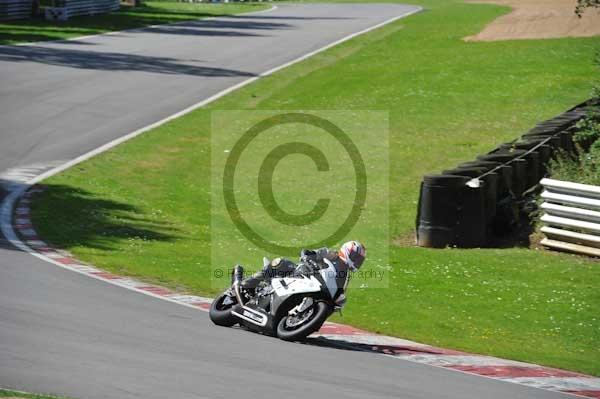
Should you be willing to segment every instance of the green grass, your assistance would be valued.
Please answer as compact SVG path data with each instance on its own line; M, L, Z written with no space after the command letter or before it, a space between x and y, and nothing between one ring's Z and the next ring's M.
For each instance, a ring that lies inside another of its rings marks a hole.
M65 39L108 32L141 27L157 24L163 24L215 16L223 16L261 10L270 7L264 4L240 3L214 4L184 3L173 1L145 1L143 6L137 7L123 5L120 11L100 15L76 17L63 22L57 21L46 21L41 17L32 19L7 22L0 22L0 44L12 44L26 42Z
M24 393L25 392L6 390L0 389L0 398L7 398L11 397L31 399L62 399L60 398L55 396L41 395L38 394Z
M33 206L34 222L45 239L102 268L199 294L216 294L211 278L210 147L210 111L233 109L276 109L390 110L390 222L394 243L390 248L391 270L388 289L350 287L349 302L340 321L374 331L442 346L564 368L600 375L600 264L585 258L521 248L461 250L434 250L410 247L421 175L450 168L519 135L539 121L549 118L588 98L594 50L600 43L599 38L465 43L460 38L475 33L508 9L502 7L433 0L424 2L430 10L369 33L259 81L206 107L184 116L46 181L49 189ZM218 238L230 243L222 253L233 256L243 249L233 234ZM295 171L291 178L307 178L311 171ZM377 229L375 216L364 229Z

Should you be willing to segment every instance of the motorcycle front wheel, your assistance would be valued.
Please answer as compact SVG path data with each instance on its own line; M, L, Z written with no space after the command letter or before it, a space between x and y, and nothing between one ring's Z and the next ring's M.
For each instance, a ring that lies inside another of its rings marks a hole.
M319 330L322 325L332 312L332 306L323 301L314 302L314 305L302 312L301 314L292 316L288 314L281 318L277 325L277 337L286 341L299 341L303 340L310 334Z
M231 299L231 297L225 294L223 294L216 298L215 298L211 304L209 315L210 318L213 323L220 326L231 327L238 322L237 318L231 313L232 308L236 301L228 304L224 304L227 298Z

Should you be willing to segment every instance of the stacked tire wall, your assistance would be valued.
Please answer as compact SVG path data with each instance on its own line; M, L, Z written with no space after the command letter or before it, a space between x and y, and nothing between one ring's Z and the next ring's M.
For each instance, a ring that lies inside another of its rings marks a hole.
M590 100L538 125L513 142L502 144L488 153L478 156L475 160L463 163L452 169L444 170L440 175L425 175L421 184L417 218L416 222L417 244L423 247L442 248L450 246L466 248L487 246L492 238L510 231L519 221L519 209L523 204L525 198L537 188L540 180L546 175L548 163L552 157L561 151L574 152L573 134L575 129L575 124L591 110L600 107L598 101Z

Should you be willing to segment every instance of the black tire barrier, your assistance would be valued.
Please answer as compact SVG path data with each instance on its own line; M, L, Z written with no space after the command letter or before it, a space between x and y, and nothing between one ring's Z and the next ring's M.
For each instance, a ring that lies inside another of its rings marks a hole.
M540 144L540 142L537 142L535 149L536 152L538 152L541 166L545 166L550 159L551 159L552 151L552 146L547 144Z
M470 162L465 162L458 165L459 168L467 167L478 167L485 168L489 170L490 170L501 165L501 163L499 162L487 161L468 161Z
M527 152L527 150L518 149L512 148L500 148L495 152L492 154L497 155L504 155L510 157L513 159L524 156ZM511 142L510 145L514 145Z
M495 216L499 177L498 173L490 172L491 168L487 168L483 169L479 167L467 167L459 168L461 167L455 169L442 171L445 174L450 175L467 176L473 178L478 178L485 183L481 186L484 198L485 217L486 221L490 221Z
M417 220L417 245L426 247L441 248L456 244L457 227L459 220L459 214L462 210L463 202L463 190L470 178L463 176L441 175L429 175L424 177L421 185L419 205Z
M522 139L509 145L507 144L500 146L505 149L524 150L533 150L544 142L544 139Z
M509 189L513 198L520 198L526 189L526 180L525 180L527 165L527 161L516 157L525 153L525 151L520 150L516 150L512 152L500 152L483 156L479 156L478 159L484 161L499 161L506 165L512 169L511 178Z
M499 145L490 151L486 154L483 155L490 155L495 154L501 152L506 152L512 148L513 142L509 142L507 143L503 143Z
M452 175L465 176L473 178L477 177L489 171L489 169L484 167L466 167L462 168L459 168L453 169L450 171L443 171L442 174L445 175ZM451 172L453 171L459 171L460 169L461 173L457 174Z
M506 148L501 147L501 151L504 151L508 154L518 154L514 159L524 159L527 163L525 170L525 184L520 191L521 194L537 184L542 177L541 171L541 160L538 151L533 151L534 145L531 146L531 149L523 149L515 148L516 144L510 144L510 147ZM496 154L503 154L500 152Z
M553 147L548 143L547 139L526 139L513 144L513 149L524 150L535 150L539 154L540 168L545 170L545 167L551 158ZM557 137L555 142L561 140ZM540 174L543 176L545 172Z
M564 131L559 134L559 136L561 139L561 145L562 149L568 153L572 153L574 151L575 147L573 140L573 136L571 132Z
M509 231L520 224L520 209L545 175L549 161L559 153L563 152L572 153L579 150L573 141L573 131L575 123L586 115L590 109L600 108L600 99L585 102L552 119L540 123L516 140L500 145L488 153L477 157L475 161L461 163L457 168L444 170L442 175L429 175L424 177L421 185L417 219L417 245L426 247L441 248L449 246L466 247L480 247L489 244L488 238ZM577 143L583 147L584 143Z
M538 151L530 151L523 157L527 162L526 177L527 175L526 184L526 191L536 186L542 178L542 174L540 172L540 157Z
M561 146L562 140L560 136L556 135L533 135L529 136L527 135L523 135L521 140L528 141L535 141L542 142L546 145L550 146L552 150L552 153L558 151L562 148Z
M526 178L527 160L520 158L516 158L508 164L513 168L514 179L513 180L512 190L514 195L514 198L518 199L522 198L523 194L526 190Z
M506 165L502 162L492 161L477 160L479 161L473 161L460 164L458 168L467 167L479 167L477 166L489 167L489 171L493 171L498 174L497 189L497 193L498 197L504 197L510 195L510 191L512 183L513 168L508 165Z
M487 242L487 226L488 224L486 219L485 182L481 182L480 187L471 187L466 184L463 188L462 205L459 215L459 223L456 229L456 236L454 245L463 248L474 248L484 246Z

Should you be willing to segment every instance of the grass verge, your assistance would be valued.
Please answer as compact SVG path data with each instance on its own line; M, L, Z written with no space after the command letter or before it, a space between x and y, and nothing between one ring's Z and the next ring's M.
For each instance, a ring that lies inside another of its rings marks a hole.
M432 344L600 375L600 264L584 258L519 248L460 250L432 250L401 245L411 241L421 175L449 168L524 132L538 121L551 117L588 98L594 48L600 45L600 38L512 41L465 43L462 38L475 33L508 9L502 7L433 0L418 2L429 10L360 37L261 80L208 106L171 122L46 181L49 190L33 205L33 219L43 238L102 268L200 294L216 294L210 278L210 111L221 109L289 109L390 110L390 224L396 244L390 245L391 273L388 289L350 287L349 302L341 321L370 330ZM231 240L229 248L239 248L238 242Z
M67 399L54 396L43 395L27 393L16 391L6 390L0 389L0 398L13 398L36 399Z
M121 10L106 14L76 17L63 22L57 21L47 21L40 17L31 19L8 22L0 22L0 44L14 44L24 42L56 40L142 27L158 24L164 24L216 16L224 16L267 9L270 5L246 3L244 4L236 3L210 4L188 3L162 0L164 1L145 1L143 5L138 7L122 6Z

